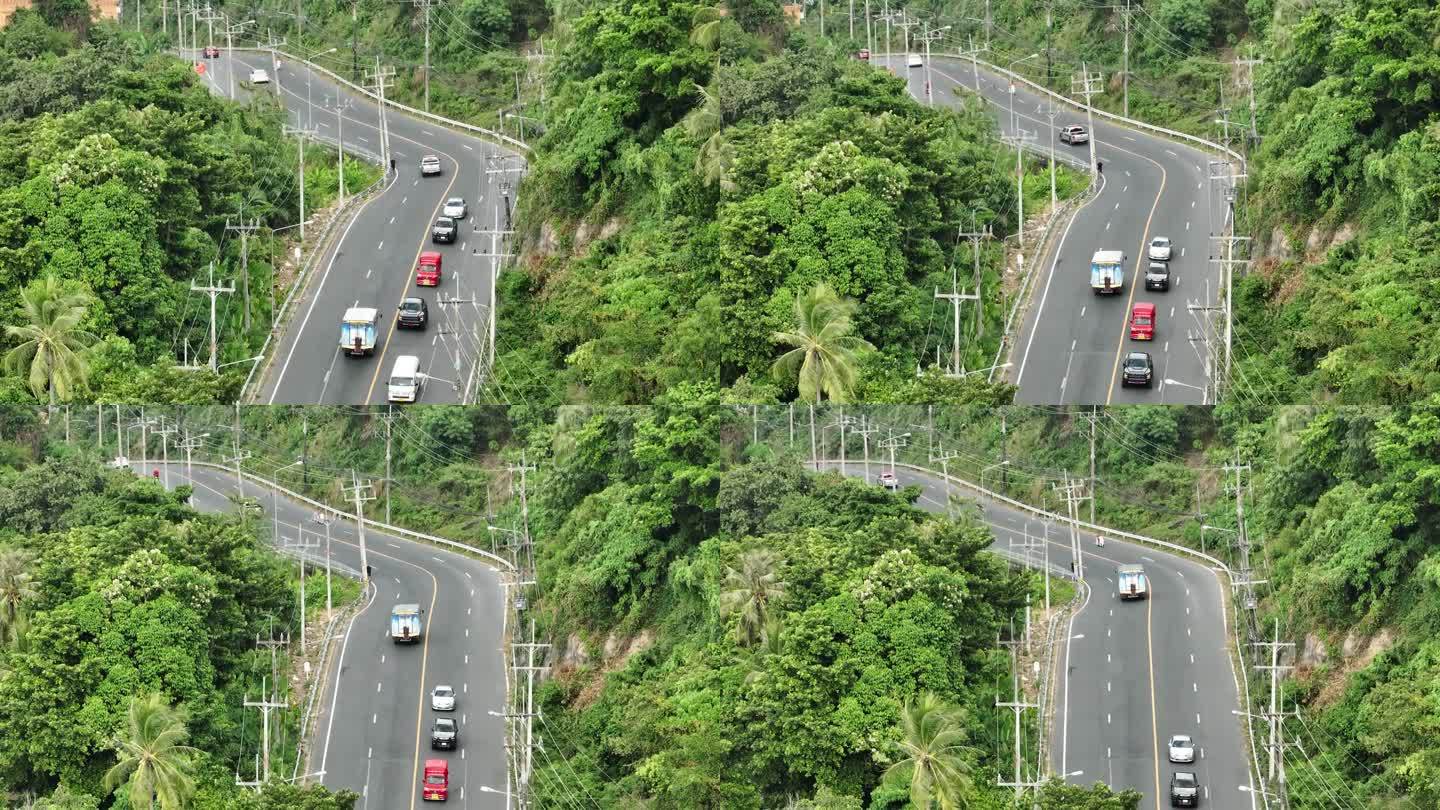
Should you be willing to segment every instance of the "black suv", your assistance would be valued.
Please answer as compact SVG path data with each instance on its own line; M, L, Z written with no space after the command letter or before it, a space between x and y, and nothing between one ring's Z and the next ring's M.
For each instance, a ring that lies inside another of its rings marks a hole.
M1138 385L1146 387L1152 387L1153 367L1150 353L1137 351L1127 354L1122 367L1122 385Z
M1198 807L1199 785L1194 773L1186 772L1174 772L1170 784L1170 799L1172 807Z
M1170 269L1166 263L1153 261L1148 264L1145 275L1145 290L1155 290L1168 291L1170 284Z
M432 229L432 241L436 243L454 243L458 229L454 219L447 217L440 217L436 221Z
M437 718L432 728L431 739L432 749L456 749L458 744L458 726L453 718Z
M425 299L417 297L410 297L402 300L397 309L397 327L404 328L415 328L423 330L428 326L428 309Z

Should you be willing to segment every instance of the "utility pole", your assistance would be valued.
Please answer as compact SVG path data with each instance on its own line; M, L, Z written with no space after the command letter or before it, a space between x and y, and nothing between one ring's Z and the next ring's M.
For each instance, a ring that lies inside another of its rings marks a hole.
M273 680L269 681L269 698L265 697L267 681L262 677L262 699L255 701L250 700L247 693L243 700L243 707L260 709L262 714L262 770L260 780L262 784L268 782L270 778L270 763L269 718L272 710L286 708L287 704L278 700L274 689ZM263 641L257 638L257 646L272 646L272 656L274 646L288 643L288 639Z
M1129 118L1128 103L1128 93L1130 42L1130 23L1131 17L1130 0L1126 0L1122 13L1124 31L1122 79L1123 95L1123 116Z
M946 451L941 449L938 455L933 455L929 458L931 463L939 462L942 467L942 477L944 478L946 486L946 505L948 510L952 502L953 484L948 474L948 461L957 457L960 455L959 451Z
M218 374L218 355L217 314L216 300L219 294L233 293L235 289L232 282L231 286L222 287L216 285L214 279L214 261L209 264L207 285L202 286L192 280L191 292L204 292L210 296L210 359L209 366L211 371Z
M1276 618L1274 641L1251 641L1254 647L1268 648L1270 652L1270 665L1255 665L1253 669L1270 672L1270 700L1268 710L1261 715L1268 721L1269 731L1266 747L1268 754L1268 770L1267 787L1271 787L1278 796L1280 807L1284 810L1289 807L1284 759L1284 748L1296 744L1284 742L1283 721L1288 714L1282 711L1279 690L1279 683L1284 672L1295 667L1279 663L1282 649L1293 650L1295 643L1279 642L1279 622Z
M509 193L512 187L507 173L523 170L523 166L515 166L509 156L491 153L486 156L486 173L487 185L492 177L499 175L503 201L506 213L506 223L503 229L499 223L500 207L493 208L493 226L489 229L474 229L475 235L490 235L490 251L484 254L478 250L472 251L473 255L490 257L489 306L487 313L489 336L485 366L487 380L494 369L497 334L498 304L497 288L498 278L504 260L514 255L506 250L501 250L502 241L514 235L509 213Z
M236 232L240 234L241 243L243 314L243 329L247 334L251 327L251 305L248 266L248 238L250 234L259 229L258 219L252 224L244 224L242 205L240 225L231 225L227 216L225 228L227 232Z
M344 111L353 105L350 100L339 100L338 92L334 107L337 118L337 158L338 186L337 201L340 205L344 205L346 193L345 189L344 166L343 129Z
M1237 181L1247 176L1246 168L1242 165L1239 171L1227 160L1209 162L1210 187L1220 184L1226 204L1221 235L1211 235L1215 255L1209 258L1220 265L1223 293L1222 313L1224 318L1224 358L1212 368L1215 390L1214 402L1218 403L1222 385L1229 386L1233 340L1233 288L1234 270L1238 265L1243 273L1251 263L1248 258L1237 258L1237 247L1245 249L1239 252L1249 256L1250 237L1236 236L1234 232L1235 218L1234 204L1236 197Z
M369 74L367 84L372 84L378 100L381 142L381 153L382 165L387 173L390 159L390 144L388 126L388 119L385 92L393 83L395 72L393 67L381 67L380 58L377 54L374 70ZM427 46L427 66L426 70L427 84L427 110L428 108L428 43ZM427 20L428 18L428 0L420 0L427 4Z
M1050 121L1049 154L1049 167L1051 200L1052 212L1058 210L1058 200L1056 182L1055 144L1056 138L1055 119L1059 111L1051 100L1047 111L1047 115Z
M952 306L953 322L952 349L951 361L945 373L947 377L958 378L965 376L960 348L961 334L961 303L966 300L975 301L977 305L977 324L984 319L980 303L980 240L992 238L991 226L987 224L983 231L957 232L957 239L967 239L971 240L974 265L974 293L960 294L958 284L958 268L956 262L952 261L952 292L942 294L936 287L934 293L934 298L949 300ZM972 230L976 221L972 210Z
M300 569L300 587L299 610L300 634L300 650L303 658L306 644L306 625L305 621L306 605L306 587L305 583L307 562L306 557L309 549L318 547L318 541L306 539L303 523L296 526L298 536L288 542L279 543L282 547L295 550L298 554Z
M1094 496L1096 492L1096 467L1095 463L1096 433L1098 418L1098 407L1092 405L1092 410L1086 417L1090 425L1089 446L1089 462L1090 492L1092 496L1089 500L1090 516L1089 522L1095 524L1096 499Z
M1037 140L1037 133L1017 129L1014 135L1007 139L1015 144L1016 150L1017 198L1017 229L1019 248L1024 250L1024 225L1023 184L1024 174L1022 160L1023 147L1025 143Z
M889 451L889 471L893 475L895 471L895 450L908 446L908 439L911 433L897 434L892 433L888 437L879 441L878 446Z
M858 422L857 418L852 416L850 417L845 416L842 408L835 422L828 427L838 427L840 438L840 472L843 477L846 472L846 452L845 431L847 426L852 425Z
M818 471L818 453L816 443L815 418L815 407L812 402L808 407L809 411L809 419L811 451L811 461L812 469Z
M246 21L230 26L227 21L224 31L227 48L226 57L230 64L227 70L228 96L232 102L235 98L234 81L233 36L238 33L242 33L246 26L253 24L253 21Z
M1052 489L1058 493L1065 500L1071 527L1071 547L1074 572L1077 579L1083 579L1083 545L1080 541L1078 527L1078 503L1091 497L1082 492L1083 486L1082 481L1070 479L1067 472L1063 485L1052 485Z
M525 674L526 686L523 711L510 716L524 721L523 742L517 741L521 750L518 780L519 806L527 809L530 805L529 784L533 769L533 753L536 745L534 736L533 719L540 715L534 701L535 674L548 670L548 665L535 663L536 651L547 650L551 645L535 642L535 621L531 620L529 630L530 642L514 642L511 647L524 651L527 657L527 663L521 666L518 661L513 668L516 672ZM517 738L521 734L517 728Z
M1247 68L1247 82L1249 94L1250 122L1250 137L1252 144L1259 140L1256 118L1257 113L1254 89L1255 85L1253 71L1255 66L1263 63L1264 59L1236 59L1232 64Z
M946 26L931 31L926 24L922 23L922 32L920 38L924 43L925 86L927 106L934 107L933 98L931 63L931 43L943 40L951 26Z
M305 241L306 210L305 155L307 138L314 138L318 135L316 130L308 128L293 127L286 125L281 129L284 136L298 136L299 140L298 156L300 180L300 192L299 196L300 214L299 230L301 245Z
M326 608L327 614L333 611L331 580L331 525L335 518L334 513L323 509L315 512L311 520L325 527L326 582Z
M194 481L193 477L192 452L204 446L204 438L210 435L206 433L192 436L187 429L184 438L179 442L179 447L185 451L186 465L186 477L193 489ZM193 501L193 490L191 497Z
M170 483L168 461L168 440L169 436L177 432L177 428L172 425L168 427L165 426L165 420L161 416L161 427L153 432L162 437L162 456L163 482L164 486L168 491L170 488Z
M873 433L877 432L878 428L868 421L868 415L862 415L861 420L861 426L858 428L852 428L852 433L859 433L862 437L862 443L864 458L864 479L867 484L871 482L870 469L870 464L868 448L869 444L869 436Z
M1093 121L1093 106L1091 102L1092 96L1102 92L1103 75L1099 72L1089 73L1087 64L1082 62L1082 71L1080 77L1072 77L1071 84L1071 95L1083 95L1085 99L1085 105L1087 116L1087 131L1092 134L1089 139L1090 163L1092 178L1098 181L1098 174ZM1098 189L1098 182L1094 182L1091 186Z
M235 455L222 459L227 463L233 463L235 468L238 497L244 499L242 464L243 461L249 459L252 455L250 451L239 451L238 440L235 444Z
M391 520L391 500L390 493L392 481L392 427L394 418L393 405L387 405L387 412L381 417L385 424L385 476L384 480L385 494L385 520L388 525Z
M424 108L427 114L430 110L430 14L431 0L414 0L414 2L422 8L424 21Z
M368 559L365 536L365 526L363 509L364 503L375 499L373 485L367 480L362 484L352 468L352 484L348 487L344 487L347 499L353 501L355 505L355 513L361 556L362 582L368 586L370 579L370 568L368 564Z
M998 708L1008 708L1012 710L1014 720L1013 733L1013 781L1007 782L997 777L997 784L1002 787L1012 787L1015 792L1015 800L1017 806L1026 788L1037 788L1041 782L1033 780L1022 780L1022 769L1023 761L1021 748L1022 714L1027 709L1038 709L1039 705L1022 700L1019 688L1019 673L1018 648L1024 642L1014 638L1014 630L1012 623L1010 639L998 642L1010 649L1012 668L1012 697L1010 701L1002 702L997 694L995 705Z
M972 61L972 72L976 93L980 92L980 79L978 71L978 54L987 50L985 46L976 46L974 40L973 35L967 35L969 48L964 51L957 51L957 57L963 58L968 56Z
M1236 539L1241 558L1240 567L1236 577L1232 577L1232 586L1237 590L1243 591L1243 606L1247 623L1248 635L1249 639L1259 639L1258 624L1256 615L1258 604L1254 586L1258 584L1264 584L1267 580L1254 580L1250 558L1250 542L1244 516L1244 486L1243 475L1250 472L1250 466L1240 464L1237 458L1236 463L1224 466L1224 471L1235 475L1234 489L1237 520Z

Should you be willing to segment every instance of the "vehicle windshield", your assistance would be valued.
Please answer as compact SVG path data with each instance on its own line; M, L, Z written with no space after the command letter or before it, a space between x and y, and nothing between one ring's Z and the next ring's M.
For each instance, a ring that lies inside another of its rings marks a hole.
M437 687L435 691L435 695L441 697L448 697L454 694L452 689L448 687Z
M1150 325L1150 318L1147 316L1135 316L1135 323L1138 325Z
M1179 787L1193 787L1195 784L1195 780L1193 776L1188 774L1179 774L1177 773L1175 777L1175 784Z
M440 774L430 774L426 776L426 783L432 785L445 785L445 777Z
M1153 242L1154 245L1158 247L1165 247L1169 245L1169 239L1161 237L1160 238L1156 238Z
M421 309L420 303L416 301L407 301L402 304L402 310L411 313L419 312Z
M393 387L412 387L415 385L415 381L414 377L408 376L395 376L389 379L389 385Z

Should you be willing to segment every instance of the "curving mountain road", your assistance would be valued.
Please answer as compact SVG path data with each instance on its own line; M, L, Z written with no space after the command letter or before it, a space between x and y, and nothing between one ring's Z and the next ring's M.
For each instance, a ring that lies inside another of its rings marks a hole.
M505 712L505 675L500 654L503 593L496 571L478 560L372 529L366 531L367 558L373 571L372 584L357 615L336 630L342 637L331 657L318 720L312 734L311 772L325 771L318 781L332 788L349 788L362 794L356 810L411 810L421 805L420 784L425 759L444 759L450 761L450 807L503 809L506 778L504 721L488 712ZM458 694L454 718L460 726L460 747L454 751L430 751L430 722L440 714L429 710L429 689L438 683L452 685ZM233 511L236 482L233 473L198 465L193 468L193 505L201 511ZM281 541L293 541L302 530L305 541L320 544L307 555L323 559L324 526L313 521L314 509L281 496L276 501ZM389 612L395 603L418 602L426 611L422 643L403 647L389 640ZM358 537L352 520L341 516L330 527L333 562L361 570ZM247 479L243 493L257 499L271 521L272 492ZM171 486L189 484L185 463L170 463ZM502 790L499 795L481 790L482 785Z
M1168 780L1174 770L1194 770L1202 784L1202 808L1253 808L1253 794L1240 791L1238 785L1252 786L1242 725L1231 712L1243 708L1226 643L1226 605L1218 576L1201 563L1151 548L1110 538L1102 549L1094 545L1094 536L1082 532L1083 571L1091 592L1069 623L1068 640L1058 654L1055 725L1051 732L1051 769L1058 774L1084 772L1070 781L1088 784L1099 780L1117 788L1133 787L1145 796L1141 810L1168 808ZM951 498L976 502L994 531L997 549L1044 533L1046 521L1003 503L987 500L956 485ZM933 513L946 511L947 487L939 473L896 463L895 472L902 485L920 487L917 506ZM1129 563L1142 563L1151 582L1153 597L1139 602L1121 602L1116 596L1115 566ZM1167 740L1175 733L1191 733L1201 751L1194 767L1168 763ZM1067 569L1072 560L1068 528L1058 523L1046 535L1050 563ZM863 466L852 460L846 464L846 475L864 477ZM871 462L871 477L874 481L888 465ZM838 461L821 463L838 470Z
M1061 231L1050 254L1040 257L1031 302L1012 349L1010 379L1019 385L1017 402L1041 404L1201 404L1208 377L1201 323L1187 309L1187 302L1214 306L1221 291L1219 268L1211 263L1209 234L1220 232L1226 207L1222 193L1207 188L1211 155L1189 145L1095 118L1096 155L1103 168L1099 194L1082 205ZM1087 126L1086 116L1075 108L1055 102L1059 111L1051 125L1049 98L1016 83L1013 104L1017 126L1011 126L1009 81L981 67L978 71L979 90L998 120L1002 137L1033 133L1036 145L1048 151L1053 142L1058 161L1067 159L1089 166L1089 146L1059 143L1057 129L1071 123ZM934 103L954 106L976 90L976 72L968 60L935 55L929 69ZM1096 296L1089 287L1089 266L1094 251L1123 249L1127 257L1124 288L1118 296ZM1173 242L1170 291L1145 291L1143 283L1147 243L1155 236L1168 236ZM1133 350L1149 351L1154 361L1154 389L1121 387L1119 370L1122 355ZM1135 342L1128 337L1128 319L1133 303L1156 303L1156 340ZM903 55L890 57L896 71L906 71L913 95L925 102L926 69L903 67ZM1167 377L1183 385L1164 385Z
M471 135L391 109L386 116L397 173L383 180L383 189L366 202L320 256L263 371L256 400L268 404L360 404L386 401L386 379L397 355L417 355L422 372L431 375L418 400L427 403L455 403L478 386L479 357L487 337L491 289L491 234L478 232L506 228L503 181L517 187L523 163L515 153ZM227 94L233 70L237 98L255 91L279 96L292 126L309 129L332 142L342 133L346 149L380 156L378 104L281 53L282 67L275 71L269 52L222 50L220 58L205 60L207 84L220 95ZM340 319L347 307L370 306L380 310L375 355L361 358L343 355L338 345ZM454 244L431 244L430 231L445 199L464 196L470 209ZM424 330L396 330L394 314L401 300L412 295L426 299L430 325ZM413 274L420 252L433 250L443 254L442 283L437 287L417 287ZM443 163L441 176L420 177L419 159L433 153ZM271 74L273 83L248 89L245 82L252 68L262 68ZM440 306L440 298L461 303ZM337 102L346 108L337 117Z

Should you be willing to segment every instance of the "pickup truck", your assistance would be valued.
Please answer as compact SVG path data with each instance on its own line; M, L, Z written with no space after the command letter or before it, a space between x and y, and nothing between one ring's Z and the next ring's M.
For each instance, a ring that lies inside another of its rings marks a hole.
M422 611L418 604L396 604L392 610L390 630L390 634L394 643L416 643L422 638L423 630Z
M1144 572L1143 566L1136 564L1124 564L1117 567L1117 588L1119 597L1123 600L1136 599L1144 599L1148 597L1148 580Z
M1091 286L1094 294L1118 294L1123 289L1125 256L1122 251L1112 250L1100 250L1093 253L1091 268Z

